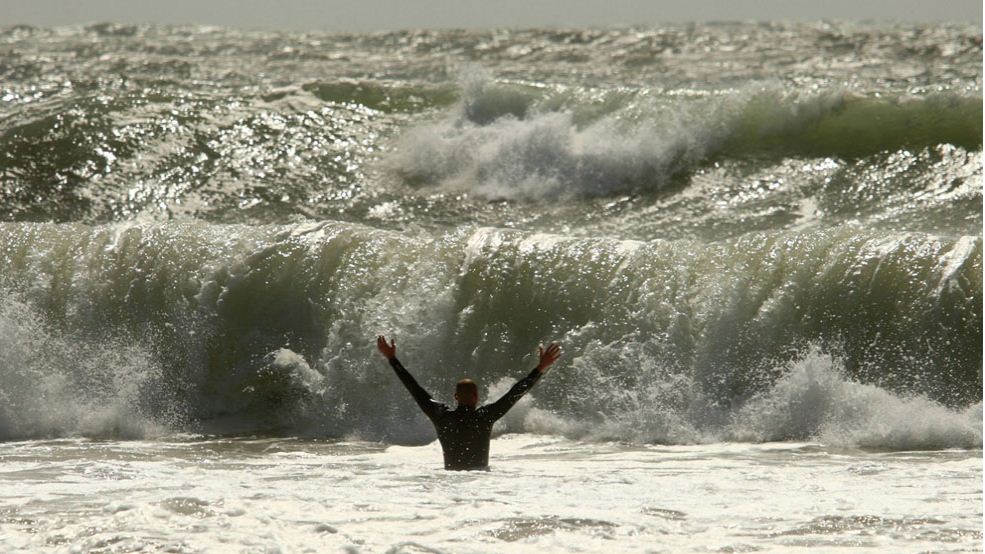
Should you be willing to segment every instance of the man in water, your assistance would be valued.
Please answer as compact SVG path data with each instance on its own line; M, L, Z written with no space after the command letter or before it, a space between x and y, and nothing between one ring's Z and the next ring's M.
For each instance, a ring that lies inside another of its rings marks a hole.
M458 382L454 396L459 405L452 411L447 405L434 401L429 393L422 388L396 357L396 348L393 339L388 344L384 336L378 336L377 348L388 360L399 378L421 409L434 425L443 451L445 470L488 470L488 456L491 431L494 423L504 415L539 379L560 356L560 346L553 342L546 348L538 347L539 363L527 376L515 384L505 395L495 402L477 408L479 400L478 388L472 380L464 379Z

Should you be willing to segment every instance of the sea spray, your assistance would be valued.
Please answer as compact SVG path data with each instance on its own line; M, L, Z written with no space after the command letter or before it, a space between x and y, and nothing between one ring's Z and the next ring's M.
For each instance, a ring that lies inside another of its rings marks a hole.
M960 410L951 410L918 394L899 397L875 386L861 384L846 377L843 362L836 357L812 349L801 358L791 362L784 375L771 389L756 395L737 411L728 434L734 440L776 441L789 440L817 440L833 446L862 447L890 450L913 450L947 448L980 448L982 443L981 401Z
M144 349L130 341L112 338L96 341L46 327L43 317L28 305L7 294L0 305L0 368L3 376L0 385L0 440L43 438L84 435L90 437L143 438L160 436L182 427L184 412L171 393L173 384L165 380L160 366Z
M522 374L538 341L561 340L572 355L567 369L556 372L536 392L536 407L570 422L561 429L595 428L595 437L648 442L694 442L727 435L736 412L791 377L790 365L814 344L839 353L838 373L863 386L881 386L884 395L923 396L959 410L978 400L980 348L968 337L980 328L981 239L944 240L922 235L861 234L855 231L749 235L731 242L612 241L482 228L416 241L392 232L343 223L245 228L194 223L185 225L59 226L2 225L5 298L31 298L39 334L65 342L97 345L103 337L122 337L143 354L158 376L142 385L152 389L151 397L175 397L173 402L146 405L151 420L167 425L174 405L190 418L176 428L285 429L333 436L352 435L400 441L424 436L426 429L367 341L380 332L396 335L402 357L426 387L442 398L463 373L489 384ZM775 433L761 425L743 437L807 439L825 431L818 424ZM75 374L74 365L54 360L50 376ZM51 432L82 433L71 419ZM17 348L43 357L44 346Z

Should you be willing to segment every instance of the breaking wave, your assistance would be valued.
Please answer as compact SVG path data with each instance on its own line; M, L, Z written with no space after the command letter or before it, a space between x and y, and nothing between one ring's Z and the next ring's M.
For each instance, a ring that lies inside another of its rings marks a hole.
M538 341L562 340L569 357L504 421L502 430L554 433L590 439L667 443L817 439L839 445L897 449L981 446L981 238L832 230L803 233L758 233L719 243L593 239L481 228L415 236L337 222L279 226L228 226L191 222L162 225L0 224L0 364L3 370L0 439L90 435L143 436L167 431L266 432L358 437L404 443L430 440L430 428L371 345L378 333L394 334L403 362L442 400L464 373L478 380L492 397L533 364L532 352Z
M918 150L946 143L969 150L981 150L982 97L947 93L918 97L866 97L839 91L811 94L789 94L777 88L756 88L725 95L702 95L689 99L654 99L642 93L615 92L593 99L560 93L550 94L515 86L500 85L480 76L467 78L461 102L444 118L408 131L390 156L390 168L409 183L419 186L441 185L491 198L535 198L572 195L604 196L630 190L657 190L674 185L676 178L720 159L776 160L792 156L811 158L837 157L850 159L903 149Z

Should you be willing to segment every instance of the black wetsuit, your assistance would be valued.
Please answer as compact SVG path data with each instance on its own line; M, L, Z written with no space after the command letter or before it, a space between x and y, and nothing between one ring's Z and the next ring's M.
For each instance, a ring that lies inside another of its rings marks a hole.
M541 372L536 368L528 375L513 386L505 395L495 402L478 408L472 408L460 405L453 411L447 405L434 401L429 393L423 389L397 359L393 358L390 363L399 378L411 394L418 405L434 425L443 451L445 469L460 470L488 469L488 457L491 431L494 423L509 411L512 407L540 378Z

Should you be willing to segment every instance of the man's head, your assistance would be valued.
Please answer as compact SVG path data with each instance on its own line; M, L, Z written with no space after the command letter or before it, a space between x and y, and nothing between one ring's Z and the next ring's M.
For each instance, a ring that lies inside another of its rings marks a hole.
M459 404L473 408L477 406L479 398L478 388L474 381L470 379L462 379L457 383L454 398Z

